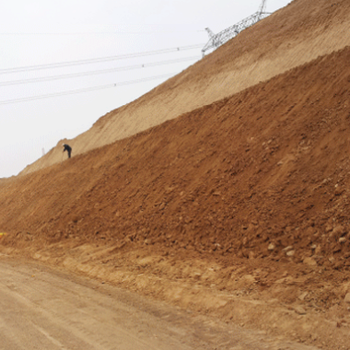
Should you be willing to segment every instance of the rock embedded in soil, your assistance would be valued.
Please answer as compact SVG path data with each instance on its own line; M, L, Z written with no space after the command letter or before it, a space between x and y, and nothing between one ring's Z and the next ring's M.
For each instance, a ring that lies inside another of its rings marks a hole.
M304 263L310 266L317 266L317 262L314 259L310 257L307 257L303 259L303 263Z
M269 252L270 251L273 251L275 249L275 245L272 243L270 243L268 247Z
M350 293L347 293L344 299L345 302L350 304Z
M306 313L306 311L302 306L298 305L294 307L294 311L298 314L301 315L305 315Z

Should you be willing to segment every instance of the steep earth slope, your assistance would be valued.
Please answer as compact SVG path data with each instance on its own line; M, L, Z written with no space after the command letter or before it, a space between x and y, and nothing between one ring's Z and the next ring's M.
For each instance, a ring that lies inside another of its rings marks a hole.
M310 61L318 57L340 49L350 44L350 34L348 30L350 23L350 4L348 0L331 1L327 0L295 0L288 6L243 32L226 44L191 67L135 101L111 112L98 120L90 130L69 141L73 145L75 155L135 134L197 108L231 95L292 68ZM25 174L62 161L62 144L67 140L63 140L46 155L27 167L22 173Z
M350 181L350 163L347 151L350 145L350 48L345 48L284 73L232 96L202 107L148 130L33 173L0 183L1 216L0 231L8 233L1 238L2 253L26 255L144 293L196 311L209 313L222 319L328 349L346 349L350 343L350 282L349 277L350 255L349 193Z

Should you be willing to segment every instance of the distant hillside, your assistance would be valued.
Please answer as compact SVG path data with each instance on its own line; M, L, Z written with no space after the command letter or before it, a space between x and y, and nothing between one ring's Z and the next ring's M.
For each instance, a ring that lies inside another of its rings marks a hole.
M346 0L334 2L327 0L295 0L291 4L243 32L220 48L183 72L131 103L115 110L99 119L92 128L69 142L74 147L74 156L87 151L135 134L200 107L229 96L307 62L345 47L350 44L350 2ZM62 161L62 139L57 146L36 162L26 167L21 174L26 174Z

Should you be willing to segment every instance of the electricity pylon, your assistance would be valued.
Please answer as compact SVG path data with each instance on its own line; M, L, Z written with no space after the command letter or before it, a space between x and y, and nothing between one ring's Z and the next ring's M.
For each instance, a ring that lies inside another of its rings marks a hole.
M264 14L265 13L266 5L267 0L263 0L260 6L258 11L260 14Z
M236 36L242 31L247 28L253 25L269 15L270 13L265 12L266 4L267 0L263 0L257 12L234 25L225 29L215 35L209 28L205 28L209 36L209 40L207 44L203 47L202 52L204 57L206 50L214 49L214 50L225 43L229 40Z

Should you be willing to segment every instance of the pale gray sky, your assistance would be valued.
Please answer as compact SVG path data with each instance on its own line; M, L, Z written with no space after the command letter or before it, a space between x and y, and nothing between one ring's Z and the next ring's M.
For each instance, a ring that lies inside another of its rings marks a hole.
M61 139L74 137L90 128L95 121L108 112L132 101L201 58L201 47L209 40L204 28L208 27L216 33L240 21L258 10L261 0L131 0L125 1L103 0L12 0L2 2L0 16L0 129L0 178L18 174L24 167L42 156L43 148L47 153ZM267 0L267 12L273 12L288 4L291 0ZM173 50L169 52L133 57L129 55L179 48L180 51ZM87 92L59 95L66 92L106 86L106 88ZM84 60L116 57L120 59L83 63ZM52 64L79 61L79 64L52 67ZM145 81L126 85L120 83L145 79ZM49 98L36 98L54 94ZM50 76L56 79L44 80ZM194 49L184 49L193 45ZM130 69L135 65L141 68ZM148 80L158 76L162 78ZM102 75L100 70L107 70Z

